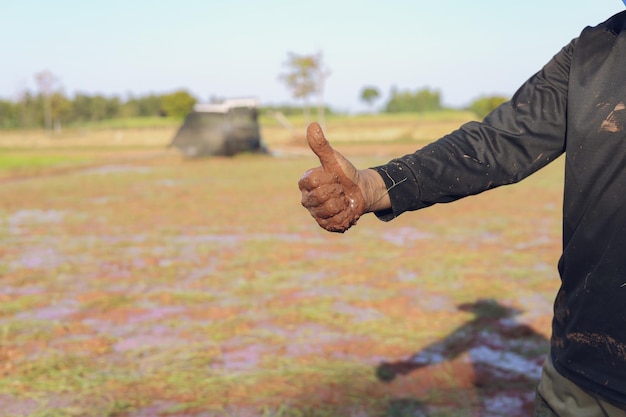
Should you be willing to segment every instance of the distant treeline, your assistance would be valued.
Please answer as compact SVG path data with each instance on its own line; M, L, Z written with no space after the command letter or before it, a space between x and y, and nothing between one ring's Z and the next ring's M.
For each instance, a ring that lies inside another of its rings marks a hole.
M165 94L151 94L138 97L130 96L124 99L117 96L91 95L79 93L70 98L58 91L48 95L26 92L17 100L0 100L0 129L30 129L34 128L59 129L66 126L79 126L117 119L165 117L182 120L199 100L186 90L179 90ZM440 92L428 89L419 89L415 91L391 89L388 101L378 111L389 113L429 112L443 110ZM468 108L481 118L507 99L506 97L493 96L476 99ZM279 112L286 116L302 114L303 107L295 105L264 106L259 111L270 113ZM333 109L325 106L326 114L333 114Z
M56 128L69 125L78 125L114 119L152 117L159 117L182 118L190 112L197 100L194 96L184 90L180 90L171 93L159 95L151 94L139 97L130 96L124 100L117 96L91 95L79 93L70 98L59 92L48 95L24 93L20 99L16 101L0 100L0 128L7 129L28 128Z
M426 88L414 91L406 90L400 91L396 89L392 89L389 100L382 110L387 113L428 112L438 111L446 109L442 106L441 92ZM499 96L483 96L475 100L467 107L462 110L472 111L479 118L483 118L501 104L509 100L509 97Z

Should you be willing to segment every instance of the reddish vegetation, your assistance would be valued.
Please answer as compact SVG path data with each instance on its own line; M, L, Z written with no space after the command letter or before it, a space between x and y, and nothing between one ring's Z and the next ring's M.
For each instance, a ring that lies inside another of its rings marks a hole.
M367 216L343 236L325 233L300 206L296 182L301 172L317 162L311 157L246 156L187 162L171 156L2 184L4 194L14 196L0 205L4 228L0 254L3 264L0 298L0 372L0 411L0 416L81 409L90 416L113 408L111 415L134 417L153 415L259 416L265 410L305 415L388 416L403 415L528 416L541 363L546 352L559 241L559 191L558 170L540 180L422 212L407 214L388 224ZM348 148L358 164L371 166L387 157L365 157L389 148Z

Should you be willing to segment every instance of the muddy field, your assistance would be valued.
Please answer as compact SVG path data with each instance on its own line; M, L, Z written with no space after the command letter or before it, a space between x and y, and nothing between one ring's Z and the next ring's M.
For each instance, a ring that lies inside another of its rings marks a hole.
M562 176L560 160L524 182L459 202L404 215L388 224L367 216L343 236L322 231L300 205L297 181L303 171L318 163L304 147L292 146L275 149L273 154L184 161L176 154L161 150L144 150L86 160L84 164L27 175L6 175L1 181L0 231L0 416L265 416L403 417L408 416L527 416L532 408L534 391L548 344L552 299L558 286L556 263L559 255ZM411 150L406 146L343 146L360 168L386 162L392 155Z

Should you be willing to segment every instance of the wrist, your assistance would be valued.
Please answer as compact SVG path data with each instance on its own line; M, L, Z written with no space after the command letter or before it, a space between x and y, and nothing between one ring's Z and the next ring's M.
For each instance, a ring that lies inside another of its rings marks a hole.
M391 208L391 202L387 190L385 182L377 171L373 169L364 169L358 171L359 179L359 186L361 189L365 203L364 213L386 210Z

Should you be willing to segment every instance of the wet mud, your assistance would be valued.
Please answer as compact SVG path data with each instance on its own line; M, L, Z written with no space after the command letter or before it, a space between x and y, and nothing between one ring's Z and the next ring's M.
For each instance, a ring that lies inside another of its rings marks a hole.
M3 194L15 196L0 203L0 416L26 416L76 412L88 416L241 416L314 414L355 416L438 415L527 416L547 344L552 292L556 284L552 262L558 253L558 209L545 203L534 213L546 226L532 233L526 223L512 225L491 212L488 220L478 216L484 200L387 224L368 218L342 236L322 231L299 204L296 179L311 160L300 158L245 157L213 160L203 164L114 165L1 185ZM515 196L504 195L494 204L502 204L502 213L513 210ZM535 198L550 201L559 189L536 192Z

